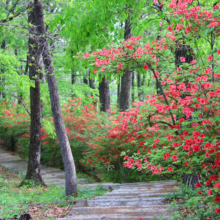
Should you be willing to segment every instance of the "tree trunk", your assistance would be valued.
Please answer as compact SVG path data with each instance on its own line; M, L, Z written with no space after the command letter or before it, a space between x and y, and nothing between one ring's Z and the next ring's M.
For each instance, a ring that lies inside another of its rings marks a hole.
M134 78L135 75L133 71L132 73L132 102L134 102L135 97L135 93L134 80L135 76Z
M73 86L76 82L76 70L75 72L72 68L71 79L71 83Z
M119 82L117 88L117 102L119 106L120 102L120 97L121 88L121 84L120 80L121 82L121 78L119 75Z
M137 74L137 83L138 91L138 95L139 101L142 101L142 92L140 91L141 85L141 74L139 74L141 73Z
M38 34L40 34L40 48L43 58L44 65L45 67L49 90L50 95L51 107L53 115L54 123L60 147L64 165L65 173L65 184L66 196L73 195L78 197L77 187L77 183L75 166L73 157L70 146L65 127L62 115L60 104L58 89L55 75L54 71L54 67L52 63L52 59L50 54L48 44L45 38L46 33L45 26L42 3L38 0L34 0L34 10L35 18L37 29Z
M33 180L35 183L35 185L45 185L45 184L41 176L40 169L41 142L41 108L40 93L39 64L39 60L38 45L39 37L30 33L29 42L29 52L30 56L29 65L29 76L31 80L34 80L35 86L30 88L31 115L30 138L30 142L29 157L26 178L25 176L25 180ZM33 4L29 2L28 23L34 25L35 23L33 9ZM32 31L35 31L35 27L32 25Z
M121 85L120 102L120 111L124 111L130 108L130 102L131 84L131 77L132 71L127 70L122 77L121 81ZM129 20L126 20L125 22L124 39L126 40L133 36L132 31L132 22L131 24Z
M1 49L5 50L6 48L6 43L5 39L4 39L1 45ZM4 92L0 90L0 99L3 98L1 99L5 99L5 93ZM0 78L0 82L3 83L4 83L4 76L3 76ZM2 69L1 68L2 75L4 74L4 70Z
M130 108L130 100L131 84L131 75L132 71L128 71L122 76L121 81L121 85L120 102L120 111L124 111Z
M88 79L85 77L83 77L83 83L87 85L88 85Z
M73 86L76 82L76 71L74 71L74 68L71 68L71 83ZM70 94L72 98L72 100L75 96L74 89L71 89L71 94Z
M95 85L94 82L95 84L95 79L91 78L90 77L90 70L89 73L89 84L90 88L95 89Z
M109 80L104 78L106 77L104 76L101 83L99 83L99 90L100 106L100 111L107 112L109 109L110 111L110 97L109 84Z

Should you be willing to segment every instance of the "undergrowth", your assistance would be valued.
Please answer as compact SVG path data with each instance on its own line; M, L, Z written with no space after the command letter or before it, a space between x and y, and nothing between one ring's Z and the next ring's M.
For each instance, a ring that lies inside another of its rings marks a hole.
M46 219L50 220L54 219L58 217L64 217L71 210L72 206L70 203L72 201L82 199L90 199L96 196L105 194L105 190L102 186L98 186L97 188L93 190L83 187L79 187L79 195L77 198L71 197L65 198L65 190L63 187L56 185L48 187L42 187L28 188L32 186L31 182L24 187L18 187L18 186L22 179L20 175L12 172L0 166L0 218L4 218L6 219L11 218L17 215L18 216L22 213L30 213L33 219Z
M192 186L188 186L183 184L182 185L181 189L177 189L177 192L171 193L173 194L169 194L165 197L170 201L170 203L172 210L172 220L180 219L189 220L216 220L219 218L213 210L213 208L218 208L218 204L217 203L216 207L211 207L209 203L209 199L208 196L201 199L201 197L198 193L197 190L193 190Z

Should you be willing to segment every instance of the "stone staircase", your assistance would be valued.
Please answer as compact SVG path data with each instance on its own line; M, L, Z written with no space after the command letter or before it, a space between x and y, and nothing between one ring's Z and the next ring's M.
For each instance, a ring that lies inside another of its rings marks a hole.
M152 219L171 219L171 211L169 210L169 206L163 196L176 191L174 187L178 185L176 181L153 181L155 182L141 183L127 183L119 185L116 189L111 192L105 193L105 196L99 196L92 200L88 200L86 205L83 207L74 207L68 215L68 216L64 218L59 218L55 220L109 220L116 219L121 220Z
M15 156L8 152L0 148L0 165L5 167L10 170L24 174L26 174L27 170L27 161L24 160L17 156ZM44 180L47 185L55 184L64 186L65 184L65 174L62 170L54 168L41 165L41 173ZM89 182L88 181L82 178L78 178L80 179L77 179L78 184L86 184Z
M104 196L96 196L93 200L89 200L85 203L80 203L83 204L74 206L71 212L69 212L68 216L64 218L59 218L55 220L107 220L116 219L121 220L152 219L171 219L170 214L169 206L166 202L163 196L172 193L177 189L173 188L180 185L175 181L152 181L154 182L117 184L115 183L102 183L105 189L113 189L113 191L105 193ZM17 172L25 174L27 170L27 161L22 160L20 157L12 155L11 153L0 148L0 165ZM42 176L46 184L49 185L55 184L63 186L65 185L65 176L64 172L58 169L41 165L41 170ZM100 183L88 183L88 181L80 177L77 181L79 185L90 188L95 189Z

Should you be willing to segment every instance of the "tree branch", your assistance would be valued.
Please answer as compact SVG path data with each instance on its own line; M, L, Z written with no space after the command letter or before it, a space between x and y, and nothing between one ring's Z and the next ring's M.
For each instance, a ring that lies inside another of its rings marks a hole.
M7 16L7 20L12 12L13 14L14 12L14 11L17 5L20 0L17 0L10 10L9 11L8 15Z
M159 81L154 69L152 68L148 68L151 69L154 75L157 82L157 84L158 84L162 94L163 94L164 99L167 105L169 106L169 104L165 94L161 85L160 81ZM175 125L175 121L172 113L170 109L169 108L169 112L172 119L173 125Z
M152 126L153 126L159 123L165 124L171 127L172 125L170 123L163 121L157 121L159 122L155 122Z

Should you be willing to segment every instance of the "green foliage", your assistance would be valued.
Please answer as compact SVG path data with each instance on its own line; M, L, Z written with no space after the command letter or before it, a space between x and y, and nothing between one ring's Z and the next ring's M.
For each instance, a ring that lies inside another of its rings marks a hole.
M171 201L172 217L171 219L184 219L188 220L197 219L203 219L203 220L211 216L212 216L213 220L218 218L216 214L213 210L215 209L213 208L218 208L218 205L214 205L214 207L208 203L207 199L208 197L204 198L206 197L201 198L196 190L193 190L191 186L190 187L183 184L182 183L181 188L179 188L177 192L170 194L168 194L165 198Z

